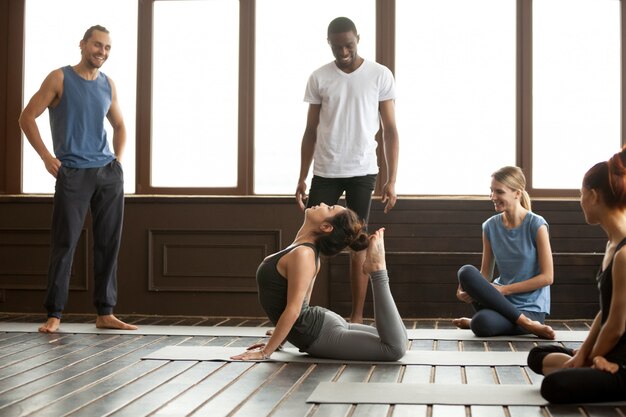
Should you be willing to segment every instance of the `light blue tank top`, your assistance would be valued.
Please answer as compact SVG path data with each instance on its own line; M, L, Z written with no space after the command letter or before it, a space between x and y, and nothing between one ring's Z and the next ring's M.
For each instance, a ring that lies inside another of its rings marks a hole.
M494 280L495 284L507 285L513 283L524 281L538 275L540 271L537 252L536 236L540 227L544 225L549 226L544 218L529 211L521 225L513 229L507 229L502 222L502 213L493 216L483 223L483 232L491 245L495 260L500 276ZM538 312L550 313L550 288L546 286L531 292L514 294L505 297L520 310Z
M63 93L59 102L55 108L49 108L49 115L55 156L60 160L63 166L74 168L91 168L105 166L116 158L108 144L106 131L104 127L104 120L110 108L112 101L111 87L105 74L100 71L96 80L87 80L78 75L70 65L62 68L64 74Z

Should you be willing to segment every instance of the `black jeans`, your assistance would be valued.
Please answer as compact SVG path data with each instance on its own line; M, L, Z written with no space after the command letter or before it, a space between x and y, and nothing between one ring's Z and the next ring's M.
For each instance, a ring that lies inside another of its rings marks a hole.
M68 296L70 276L74 253L83 228L87 211L91 209L93 231L94 253L94 302L98 315L112 314L117 298L117 285L116 281L117 259L120 247L124 205L123 178L123 171L119 161L114 161L103 167L80 169L61 167L56 180L51 231L51 248L48 273L48 286L44 305L49 317L61 318Z
M377 175L373 174L364 176L345 178L327 178L313 175L307 203L307 207L311 207L323 203L330 205L336 204L343 193L345 192L346 198L346 206L352 210L367 224L371 205L372 193L375 186Z

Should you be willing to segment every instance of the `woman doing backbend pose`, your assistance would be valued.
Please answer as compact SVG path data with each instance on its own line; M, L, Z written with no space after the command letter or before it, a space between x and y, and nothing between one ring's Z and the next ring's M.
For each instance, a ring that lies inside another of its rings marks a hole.
M581 192L581 205L587 224L600 225L608 237L605 253L597 278L600 298L600 309L595 318L586 339L578 350L557 346L539 346L531 349L527 361L533 371L546 375L541 384L541 395L551 403L579 403L621 401L626 400L626 253L626 241L626 148L607 161L596 164L584 176Z
M473 305L476 312L471 319L464 317L452 321L459 328L470 328L478 336L510 335L531 333L543 338L554 339L554 330L543 323L550 306L550 286L553 281L553 263L547 223L542 217L532 212L530 199L525 189L525 176L519 167L506 166L492 174L490 197L497 213L482 224L483 251L480 271L472 265L464 265L458 272L459 285L457 291L457 298ZM496 264L501 275L491 282Z
M385 229L380 229L368 237L362 229L363 225L354 212L337 205L329 206L322 204L306 209L304 221L292 244L283 250L267 257L257 269L257 281L260 303L275 328L267 343L254 344L245 352L231 358L238 360L252 360L267 359L286 340L304 352L316 357L353 360L396 361L405 355L408 341L406 330L391 294L386 268L383 235ZM347 247L357 251L367 249L364 271L370 276L374 302L375 326L348 323L339 315L322 307L309 305L309 300L320 265L319 255L334 256Z

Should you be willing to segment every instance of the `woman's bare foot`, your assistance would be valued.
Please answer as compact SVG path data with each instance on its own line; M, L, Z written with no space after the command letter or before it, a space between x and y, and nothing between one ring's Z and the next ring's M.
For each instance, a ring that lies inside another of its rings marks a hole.
M384 242L384 228L380 228L369 237L370 241L369 245L366 251L366 258L363 267L363 272L369 275L373 272L377 271L386 270L386 266Z
M134 325L128 324L118 319L114 315L98 315L96 321L96 328L109 329L132 330L136 330L139 328Z
M60 319L59 319L55 317L49 317L46 322L46 323L39 327L38 330L39 332L48 333L53 333L57 331L60 326Z
M518 320L517 319L517 324L531 333L536 335L541 338L553 340L555 337L555 333L553 329L549 326L541 323L537 321L532 320L522 314Z
M466 317L463 317L455 319L452 320L452 324L461 329L470 329L471 319Z
M596 369L614 374L619 370L619 364L615 363L609 361L605 358L601 356L597 356L593 358L593 363L592 367Z

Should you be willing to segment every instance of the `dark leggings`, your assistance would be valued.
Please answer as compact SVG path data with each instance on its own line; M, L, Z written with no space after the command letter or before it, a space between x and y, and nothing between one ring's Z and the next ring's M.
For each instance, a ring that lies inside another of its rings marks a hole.
M501 335L508 335L527 334L528 331L515 324L522 313L529 318L543 323L545 319L545 313L525 311L520 311L483 277L478 269L471 265L465 265L459 269L458 274L459 283L462 289L471 296L474 301L472 304L476 312L472 317L470 327L474 334L481 337L487 337Z
M556 371L546 376L541 383L541 394L548 402L561 404L572 403L589 403L619 401L626 400L626 370L622 364L618 371L614 374L591 368L569 368ZM543 362L546 356L551 353L563 353L573 357L574 350L556 345L536 346L529 352L528 365L533 371L539 374L543 374Z

